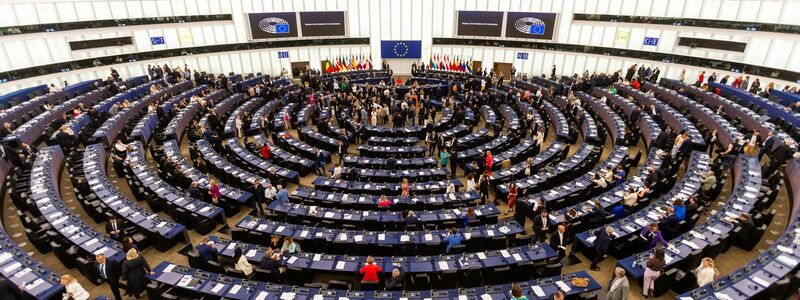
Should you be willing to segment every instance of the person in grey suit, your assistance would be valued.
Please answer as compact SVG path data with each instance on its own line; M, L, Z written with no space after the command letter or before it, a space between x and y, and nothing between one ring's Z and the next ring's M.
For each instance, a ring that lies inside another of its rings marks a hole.
M608 300L627 300L629 291L629 283L627 278L625 275L625 269L618 267L615 270L615 277L612 281L608 289L605 299Z

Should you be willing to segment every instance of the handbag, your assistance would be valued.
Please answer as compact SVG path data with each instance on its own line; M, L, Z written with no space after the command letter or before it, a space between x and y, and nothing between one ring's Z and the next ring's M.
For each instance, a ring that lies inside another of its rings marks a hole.
M589 283L589 278L573 277L571 283L573 286L578 287L588 287Z

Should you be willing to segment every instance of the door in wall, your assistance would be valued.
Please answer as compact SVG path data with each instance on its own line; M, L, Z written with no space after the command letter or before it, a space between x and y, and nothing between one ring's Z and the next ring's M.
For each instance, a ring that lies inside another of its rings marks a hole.
M512 65L511 63L494 63L494 69L495 73L499 78L500 74L503 74L504 78L504 80L509 80L510 78L511 69Z
M292 62L291 65L291 73L293 78L298 79L299 79L300 75L301 72L308 68L310 68L310 63L307 61L303 61L301 62Z

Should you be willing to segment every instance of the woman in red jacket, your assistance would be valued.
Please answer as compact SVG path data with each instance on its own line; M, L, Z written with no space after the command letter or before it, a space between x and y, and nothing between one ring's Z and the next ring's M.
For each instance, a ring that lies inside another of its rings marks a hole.
M266 159L270 159L271 157L271 150L268 144L265 143L262 147L261 151L262 157L262 158Z
M490 151L486 151L486 159L485 166L486 164L486 169L490 171L492 170L493 162L493 160L492 155Z
M378 283L379 281L378 273L382 272L382 268L374 263L374 258L370 256L367 259L367 264L360 269L359 273L363 275L362 281L365 282Z

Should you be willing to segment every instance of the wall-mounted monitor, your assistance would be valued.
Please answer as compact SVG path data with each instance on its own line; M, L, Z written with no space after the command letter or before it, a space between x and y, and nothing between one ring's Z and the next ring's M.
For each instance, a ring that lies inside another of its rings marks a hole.
M346 17L344 11L327 11L323 12L300 12L300 28L304 37L333 36L346 36Z
M457 11L457 17L456 34L460 36L473 36L496 37L502 37L502 25L504 12L490 11Z
M557 13L523 12L507 12L506 19L505 37L535 39L542 39L549 40L553 39L556 27Z
M248 14L249 26L252 39L265 39L284 38L299 37L298 33L296 12L277 12L273 13L252 13Z

